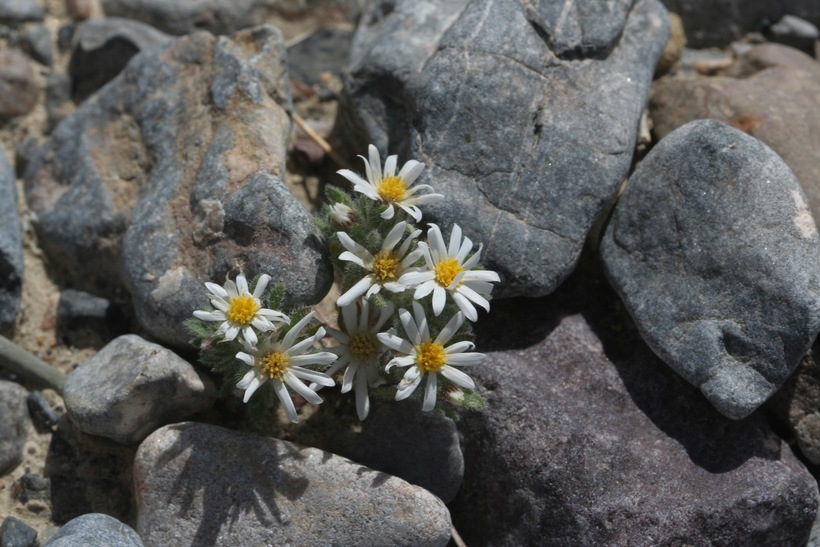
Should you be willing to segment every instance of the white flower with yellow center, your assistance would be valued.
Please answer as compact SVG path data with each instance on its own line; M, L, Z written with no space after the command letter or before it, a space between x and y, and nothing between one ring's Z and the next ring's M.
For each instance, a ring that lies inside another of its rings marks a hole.
M468 320L475 322L477 318L476 304L488 311L490 307L488 298L493 288L492 282L500 282L497 272L486 270L470 270L479 262L481 249L468 258L473 246L471 239L462 236L462 230L457 224L453 226L448 247L446 246L440 230L436 224L430 224L427 241L419 243L426 265L426 270L405 273L399 279L399 283L411 287L415 287L414 298L418 300L432 293L433 312L437 317L444 308L448 293Z
M330 215L333 221L341 228L345 229L351 226L355 220L355 211L347 205L343 203L335 203L330 206Z
M407 254L409 247L422 231L416 230L406 237L403 243L395 249L405 232L407 223L402 220L392 228L383 241L380 251L374 256L365 248L357 243L344 232L336 232L341 243L346 250L338 256L340 260L353 262L369 272L369 273L355 284L337 300L337 305L343 308L353 302L361 295L368 297L379 292L382 287L394 293L404 291L407 287L398 281L404 272L412 271L408 268L421 257L421 251L417 249Z
M380 333L376 336L386 346L404 355L392 359L387 365L386 370L396 366L409 368L398 385L396 400L400 401L410 396L420 384L424 376L428 376L423 399L422 411L430 411L435 407L437 396L437 379L440 374L457 386L470 389L475 389L474 381L463 372L453 367L475 366L484 361L485 354L467 352L475 347L471 342L464 341L445 346L462 325L464 320L463 314L459 312L448 322L435 339L430 336L427 320L424 310L418 302L413 302L415 319L407 310L401 309L399 315L401 322L408 337L408 341L390 333Z
M394 205L400 207L418 222L421 220L422 214L417 205L421 205L440 201L444 199L443 195L434 193L417 195L418 191L423 189L432 190L432 186L426 185L412 186L424 168L423 164L415 160L408 160L396 175L397 155L390 155L385 162L383 171L379 153L375 146L371 144L368 149L369 155L369 161L362 156L365 165L366 175L366 180L350 170L344 169L337 172L353 184L353 190L361 193L373 200L387 204L387 208L380 216L385 219L392 219L395 213Z
M303 380L324 386L334 386L334 380L325 373L303 368L305 365L320 364L325 365L334 362L338 357L331 352L304 353L326 334L324 328L320 327L315 334L295 343L304 328L315 315L311 312L292 327L280 340L277 333L273 332L262 338L257 347L246 343L244 352L237 353L236 358L253 368L237 383L236 387L245 391L243 400L246 404L256 390L269 380L273 383L274 390L291 422L297 423L299 419L287 385L311 404L320 404L322 400Z
M223 322L216 333L224 335L224 340L234 340L240 333L243 339L252 345L256 344L258 339L255 329L263 332L275 330L277 323L289 323L289 318L281 312L261 307L260 297L264 292L271 278L266 274L260 277L251 295L246 278L243 274L238 274L235 282L227 278L224 287L210 282L204 283L209 292L210 302L216 309L212 311L206 311L198 310L193 312L194 317L203 321Z
M360 314L356 300L341 309L341 331L328 327L329 334L341 344L327 350L338 355L338 359L326 373L331 376L345 367L341 390L345 394L355 387L355 396L357 413L360 420L364 420L368 416L370 407L368 388L381 385L385 381L379 373L379 354L385 349L377 339L377 335L394 311L393 305L388 303L379 310L371 310L368 300L362 300Z

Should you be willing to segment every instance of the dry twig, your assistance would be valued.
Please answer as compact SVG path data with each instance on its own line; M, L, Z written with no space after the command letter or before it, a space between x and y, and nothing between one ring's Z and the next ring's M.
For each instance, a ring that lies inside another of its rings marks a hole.
M4 337L0 335L0 366L19 376L24 380L45 388L51 388L62 394L62 392L66 377L62 372L52 367L34 355L23 349Z

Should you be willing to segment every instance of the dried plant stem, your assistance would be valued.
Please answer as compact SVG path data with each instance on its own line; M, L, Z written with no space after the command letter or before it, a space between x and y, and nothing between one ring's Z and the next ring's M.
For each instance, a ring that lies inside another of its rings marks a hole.
M295 124L313 141L339 166L346 167L347 163L335 152L327 141L312 129L300 115L294 112L292 114L292 118Z
M453 541L456 545L458 547L466 547L465 543L457 531L452 525L451 528L451 536Z
M66 377L62 372L52 367L34 355L21 348L3 336L0 336L0 366L17 375L24 380L35 384L39 387L44 387L53 389L62 394L62 392Z

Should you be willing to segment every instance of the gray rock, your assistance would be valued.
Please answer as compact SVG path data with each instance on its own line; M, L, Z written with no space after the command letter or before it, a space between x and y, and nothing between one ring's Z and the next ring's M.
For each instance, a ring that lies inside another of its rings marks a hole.
M41 21L44 16L43 10L39 6L35 0L0 0L0 23L9 24L16 24L28 21Z
M26 401L30 416L36 425L40 428L46 430L51 430L58 424L58 417L47 400L42 395L40 391L33 391L27 395Z
M133 56L142 51L161 48L171 41L172 37L140 22L113 17L105 19L88 21L80 27L69 64L68 70L73 82L73 94L78 103L119 74Z
M66 289L61 292L57 310L57 331L59 338L69 345L76 347L85 347L89 346L100 347L117 336L128 332L128 323L120 309L107 299L95 296L89 293L72 289Z
M315 545L332 543L336 545L446 545L450 536L450 518L446 506L433 495L400 479L360 466L348 460L314 448L304 448L284 441L242 433L204 424L184 423L162 428L146 439L139 448L133 465L137 504L137 529L144 541L152 545L184 544L195 545Z
M120 443L138 443L163 424L184 419L211 406L216 398L216 390L209 378L199 375L191 364L161 346L146 341L136 335L124 335L115 339L67 377L63 395L67 412L78 428L86 433L108 437Z
M72 24L67 24L62 26L58 29L57 36L57 42L58 48L62 51L66 51L70 48L72 40L76 30L76 25Z
M24 115L31 111L37 102L39 94L39 90L34 73L25 55L15 49L1 49L0 54L0 123L12 118Z
M26 406L27 391L21 386L12 382L0 380L0 475L4 475L14 469L22 462L24 448L31 422Z
M40 144L38 138L33 135L29 135L19 141L15 151L14 166L15 164L15 175L21 179L28 164L37 152Z
M708 2L697 0L662 0L669 10L681 16L689 45L695 48L722 47L750 32L757 31L789 14L800 17L820 26L820 5L814 0L781 0L777 2L766 0L712 0Z
M143 543L139 536L131 527L108 515L99 513L91 513L74 518L63 526L49 541L45 543L43 547L143 547Z
M22 45L25 51L37 62L45 66L52 66L53 62L53 51L50 31L44 25L32 25L24 31L22 38Z
M206 30L215 34L229 34L245 28L265 23L267 18L277 0L176 0L172 3L165 0L102 0L102 7L107 15L140 20L170 34L181 35L187 34L200 30Z
M352 447L343 455L366 466L398 477L432 492L444 502L449 503L457 493L464 475L464 459L461 451L456 423L439 413L422 413L414 402L383 405L378 408L368 420L364 422L362 431Z
M321 27L289 47L287 52L291 78L312 85L321 84L321 73L328 72L340 75L348 62L353 34L350 30L337 28Z
M487 402L485 409L465 414L459 423L465 460L465 480L451 507L454 525L468 545L800 545L807 540L818 504L817 482L771 429L761 412L741 422L724 418L693 388L656 358L634 330L620 304L602 279L573 277L550 298L495 302L492 315L476 325L478 348L489 355L485 363L470 370Z
M782 386L811 345L820 328L820 275L815 266L820 260L820 239L805 197L796 179L776 153L759 141L717 120L692 121L667 136L648 154L631 178L616 206L601 243L601 252L608 278L623 299L648 345L668 364L699 389L726 416L737 419L747 416Z
M46 78L46 99L45 104L48 116L48 121L47 132L49 133L53 131L59 123L63 121L74 109L75 105L71 98L71 92L72 82L70 77L65 73L58 71L54 71Z
M37 537L37 531L13 516L7 516L0 526L0 544L3 547L31 547L35 545Z
M425 222L436 221L446 229L455 221L473 241L484 242L483 263L503 277L494 296L543 295L553 291L575 266L588 231L629 170L638 126L656 63L667 39L668 19L665 10L654 0L610 2L602 12L598 2L579 1L567 16L554 1L524 4L513 0L463 0L456 2L403 0L377 3L364 15L353 44L349 77L345 80L346 105L340 127L361 152L369 140L381 150L428 163L419 182L431 184L447 198L443 203L425 207Z
M792 48L777 44L760 44L740 58L721 75L712 77L665 77L655 82L649 106L655 133L659 139L687 122L705 118L719 119L759 139L777 152L792 170L805 191L815 218L820 218L820 147L816 146L817 141L814 128L820 126L820 65L811 57Z
M0 152L0 331L8 330L14 323L21 307L22 285L24 264L23 259L22 237L17 206L17 194L15 174L8 162L4 153Z
M137 54L123 72L62 122L27 170L25 185L29 206L39 215L38 230L43 248L76 288L109 297L118 294L124 282L131 291L138 320L152 336L170 345L186 346L189 338L182 323L206 303L204 281L221 281L239 265L249 277L265 272L287 288L291 302L315 303L325 295L332 281L328 253L315 236L310 215L282 182L290 124L287 112L290 107L289 85L281 33L271 26L246 30L230 38L199 33L179 39L165 49Z
M784 15L780 20L766 29L765 35L769 40L799 49L810 53L814 53L814 44L820 37L820 31L817 26L801 18L790 15Z

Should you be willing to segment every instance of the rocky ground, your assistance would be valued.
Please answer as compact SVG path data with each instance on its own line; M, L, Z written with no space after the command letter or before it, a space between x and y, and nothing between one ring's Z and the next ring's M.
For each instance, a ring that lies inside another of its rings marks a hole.
M820 453L820 374L812 347L820 327L820 240L814 220L820 212L820 66L817 61L819 12L809 1L774 7L763 1L711 13L697 2L671 1L639 0L610 3L606 15L595 2L580 1L571 15L548 3L526 8L511 0L359 2L264 0L165 3L122 0L0 0L0 174L0 328L13 343L69 377L55 390L0 366L0 536L4 544L85 544L94 533L113 545L305 544L506 545L806 544L817 512ZM437 413L420 415L416 400L398 405L376 399L369 419L360 424L351 398L329 391L320 407L299 404L300 424L290 424L280 408L255 425L238 398L218 398L216 378L199 369L181 322L202 305L203 282L242 270L266 272L288 287L289 301L314 304L321 320L335 322L333 274L327 251L310 237L326 184L345 185L335 170L353 166L368 144L426 163L422 180L448 199L425 210L425 221L458 225L483 248L484 266L501 274L490 312L476 324L476 344L489 357L474 375L487 406L454 420ZM331 142L326 151L299 124Z

